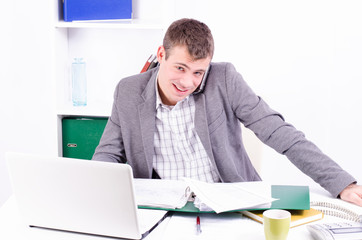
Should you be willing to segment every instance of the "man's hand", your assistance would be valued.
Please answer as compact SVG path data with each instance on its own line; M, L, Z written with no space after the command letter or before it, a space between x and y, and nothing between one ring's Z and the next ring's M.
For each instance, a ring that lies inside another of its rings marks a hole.
M340 194L340 198L345 201L356 204L357 205L362 207L362 186L361 186L354 183L346 187Z

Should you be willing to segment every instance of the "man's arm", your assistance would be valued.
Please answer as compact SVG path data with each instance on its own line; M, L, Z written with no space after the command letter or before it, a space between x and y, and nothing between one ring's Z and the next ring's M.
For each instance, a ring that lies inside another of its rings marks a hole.
M352 183L343 190L340 194L340 198L345 201L350 202L362 207L362 186L354 183Z
M126 162L124 151L121 129L112 119L112 115L108 121L102 136L93 156L92 160L109 162L122 163Z
M92 160L109 162L122 163L126 163L125 153L124 148L121 127L119 123L119 119L117 105L116 106L118 96L118 92L119 84L118 84L114 93L114 101L111 115L104 130L103 134L92 158Z
M279 153L284 155L297 167L304 173L310 177L324 188L331 193L333 197L337 197L344 189L352 183L356 182L356 179L343 169L335 162L325 154L314 144L305 137L303 133L290 124L286 122L281 114L272 109L259 97L251 89L232 65L227 65L226 74L226 86L230 103L235 114L244 125L246 127L252 130L261 141L275 150Z

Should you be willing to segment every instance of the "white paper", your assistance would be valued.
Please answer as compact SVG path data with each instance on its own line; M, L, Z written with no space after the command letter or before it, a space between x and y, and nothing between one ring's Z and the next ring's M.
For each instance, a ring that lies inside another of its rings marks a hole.
M228 183L208 183L186 178L183 180L185 180L198 199L195 204L201 203L209 207L217 213L234 210L243 209L257 208L263 207L268 208L275 199L271 198L271 186L262 182L250 182Z
M191 193L188 189L187 183L183 181L171 180L149 179L134 179L134 185L137 204L139 206L166 208L170 209L181 208L186 204L189 197Z
M134 183L136 194L136 201L139 206L162 208L171 209L182 208L187 203L192 191L196 196L196 200L194 204L202 211L209 211L213 210L217 213L234 210L257 208L270 208L272 201L277 199L271 198L271 186L263 182L249 182L227 183L208 183L186 178L182 180L138 179L134 179Z
M169 221L162 239L167 240L171 239L174 240L192 240L196 239L215 240L225 239L229 240L252 239L264 239L263 226L256 222L245 217L238 213L222 213L218 214L212 213L202 213L198 214L194 213L175 213ZM200 218L201 234L197 234L196 219L198 215Z

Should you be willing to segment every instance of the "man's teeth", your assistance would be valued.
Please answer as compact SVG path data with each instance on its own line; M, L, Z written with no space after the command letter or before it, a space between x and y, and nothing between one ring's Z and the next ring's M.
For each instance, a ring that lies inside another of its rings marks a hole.
M188 90L186 90L180 89L180 88L175 85L175 86L178 90L184 92Z

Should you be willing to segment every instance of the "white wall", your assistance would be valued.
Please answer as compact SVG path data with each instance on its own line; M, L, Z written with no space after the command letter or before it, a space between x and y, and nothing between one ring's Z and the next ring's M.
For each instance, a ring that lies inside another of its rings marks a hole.
M216 44L215 61L231 61L242 74L249 85L275 109L281 112L286 120L301 130L326 153L350 172L361 180L360 139L362 132L362 109L359 105L362 101L362 43L362 17L358 0L307 0L303 1L277 0L272 1L192 0L176 0L173 18L193 17L206 22L210 27L214 35ZM2 34L0 41L0 98L2 114L0 128L0 206L11 193L4 161L4 151L42 152L50 155L57 151L54 143L55 129L51 75L50 15L52 10L47 0L31 2L22 0L4 2L1 8L0 27ZM310 180L293 167L284 157L265 146L263 154L262 177L273 182L303 184L310 183ZM275 174L276 169L284 174Z
M214 13L228 12L228 17L211 18L210 24L215 36L217 46L215 60L229 61L233 62L249 84L274 108L282 113L285 119L301 130L326 153L351 173L361 180L360 139L362 132L361 122L362 118L362 92L362 18L360 5L359 1L308 1L241 1L231 7L227 4L235 1L223 1L223 5L217 4L211 8ZM264 149L262 174L265 179L275 182L303 184L311 182L284 158L267 147ZM281 169L286 174L274 174Z
M51 56L49 24L50 20L49 1L26 1L14 0L14 1L3 1L0 12L0 27L1 31L0 44L0 107L1 111L0 130L0 207L11 194L11 189L5 163L5 152L13 151L52 154L56 151L55 140L55 123L56 119L53 113L54 99L51 78Z
M356 0L308 0L304 1L276 0L237 1L229 0L196 1L186 0L176 3L176 18L185 17L196 18L206 22L212 30L216 43L214 61L228 61L233 63L256 93L266 100L271 107L282 113L286 120L305 133L307 138L313 141L327 154L358 179L362 180L360 153L360 137L362 133L362 109L360 105L362 101L362 33L362 19L360 1ZM268 147L264 147L261 173L264 180L286 184L315 184L312 180L297 169L284 157Z

